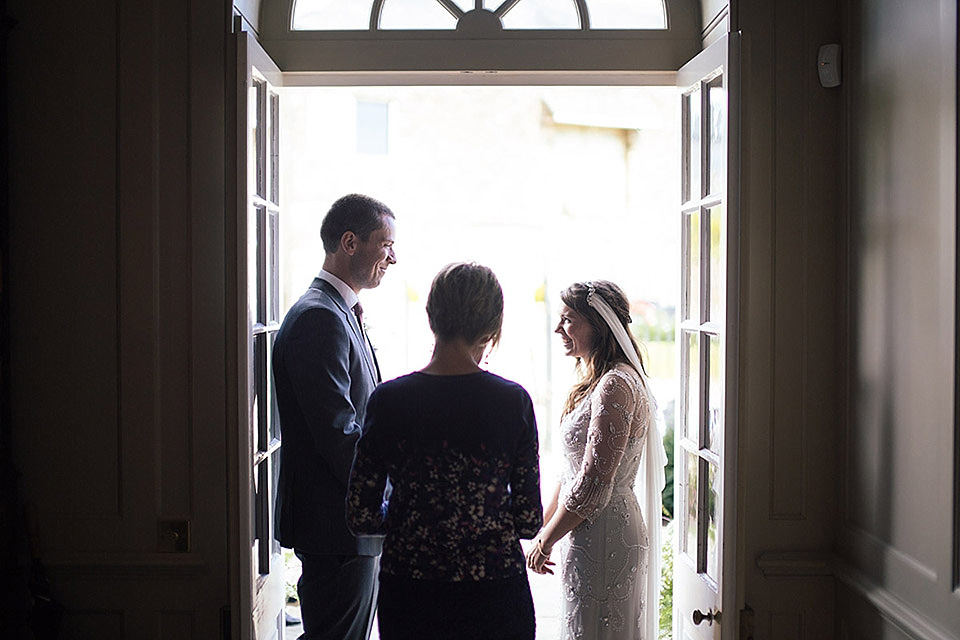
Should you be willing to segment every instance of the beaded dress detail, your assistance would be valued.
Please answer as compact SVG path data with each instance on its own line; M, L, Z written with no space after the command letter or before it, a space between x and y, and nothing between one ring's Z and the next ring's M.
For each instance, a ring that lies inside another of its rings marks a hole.
M561 542L561 569L563 590L561 639L566 640L652 640L643 637L649 542L648 533L634 489L644 445L655 411L644 382L631 366L620 364L604 374L593 391L561 420L561 431L566 462L561 477L560 504L586 519Z

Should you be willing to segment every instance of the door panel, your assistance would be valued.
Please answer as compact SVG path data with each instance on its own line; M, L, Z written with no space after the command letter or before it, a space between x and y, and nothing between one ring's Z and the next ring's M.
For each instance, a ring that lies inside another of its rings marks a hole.
M273 339L279 327L279 225L280 221L279 182L279 70L248 32L236 33L238 75L237 268L238 297L237 394L238 399L236 503L237 551L240 555L238 587L240 639L282 640L284 627L285 583L283 555L274 535L274 515L281 437L271 369Z
M682 189L680 215L682 246L681 310L678 333L682 339L680 363L681 399L675 456L681 471L675 475L675 495L679 498L680 529L677 536L674 584L674 637L692 640L720 639L722 628L726 637L733 637L736 607L734 577L736 458L736 424L737 246L738 157L736 105L730 99L734 88L737 34L728 34L699 54L678 72L681 116Z

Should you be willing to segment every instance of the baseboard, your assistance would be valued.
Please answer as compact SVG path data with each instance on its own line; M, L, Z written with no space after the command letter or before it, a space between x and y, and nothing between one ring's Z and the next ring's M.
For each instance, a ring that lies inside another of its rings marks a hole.
M875 582L861 571L845 563L837 557L833 562L836 579L875 608L883 618L913 640L957 640L957 636L944 630L931 621L922 613L902 600L892 592Z

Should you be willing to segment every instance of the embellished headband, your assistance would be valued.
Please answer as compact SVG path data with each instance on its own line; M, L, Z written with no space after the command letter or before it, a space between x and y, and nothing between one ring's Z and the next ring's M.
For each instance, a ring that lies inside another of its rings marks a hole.
M595 309L610 329L622 351L639 375L644 376L644 370L640 361L639 355L624 326L617 315L606 301L596 290L592 282L586 283L588 290L586 299L589 306Z

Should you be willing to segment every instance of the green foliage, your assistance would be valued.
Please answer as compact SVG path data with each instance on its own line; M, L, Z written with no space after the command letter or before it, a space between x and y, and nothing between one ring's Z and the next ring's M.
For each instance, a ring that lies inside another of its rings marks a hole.
M290 574L292 573L288 570L284 572L286 573L285 593L287 602L293 602L298 600L297 585L296 583L297 577ZM288 568L298 562L295 556L295 552L290 549L283 549L285 567Z
M672 640L673 586L673 555L675 528L675 521L671 521L663 530L662 534L661 555L661 585L658 640Z
M675 418L675 403L672 402L663 410L665 426L665 431L663 440L668 462L665 468L665 475L666 481L662 496L664 517L671 519L674 515L674 477L675 469L674 464Z
M675 338L675 306L661 306L651 302L635 302L630 306L634 307L631 314L634 321L630 324L630 328L636 338L642 342L673 342Z

